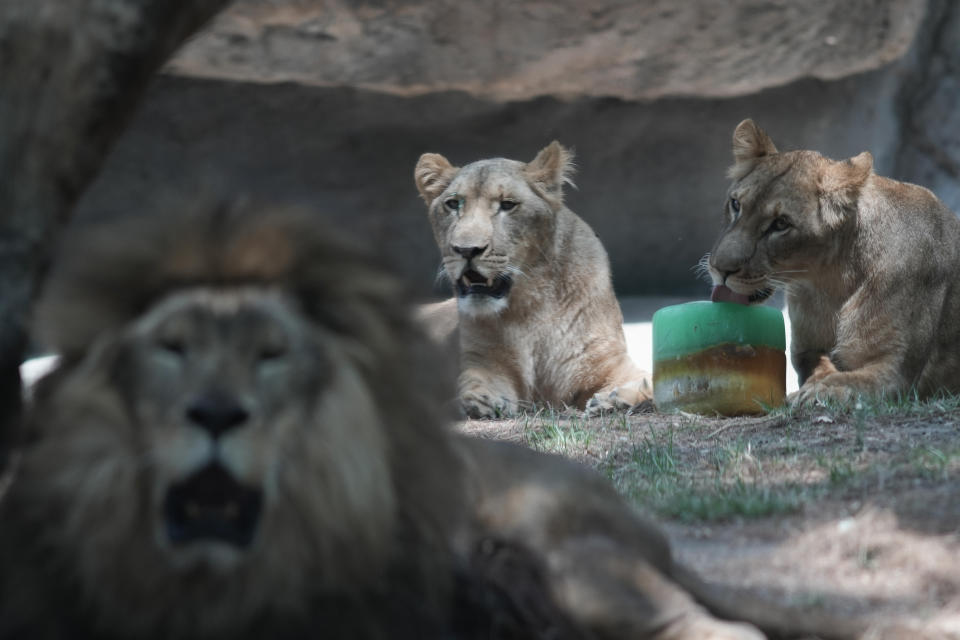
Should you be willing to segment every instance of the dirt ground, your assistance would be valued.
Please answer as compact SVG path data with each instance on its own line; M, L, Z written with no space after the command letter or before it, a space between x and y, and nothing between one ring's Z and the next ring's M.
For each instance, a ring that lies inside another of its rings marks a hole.
M868 617L887 630L875 637L960 639L960 401L953 399L936 402L887 404L841 412L822 409L800 414L785 411L761 418L707 418L683 414L647 414L586 419L575 414L542 413L508 420L463 422L459 428L468 434L514 441L579 460L605 474L640 510L660 521L673 541L676 556L709 581L806 609Z

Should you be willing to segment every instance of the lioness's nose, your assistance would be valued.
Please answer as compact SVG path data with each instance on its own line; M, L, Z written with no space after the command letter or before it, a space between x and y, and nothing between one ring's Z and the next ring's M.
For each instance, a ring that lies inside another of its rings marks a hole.
M186 409L186 416L195 425L208 431L211 435L215 439L227 431L244 423L249 417L248 411L241 406L237 400L228 394L214 391L202 394L191 402Z
M721 270L721 274L723 277L723 282L725 283L728 277L736 273L740 269L735 269L733 270Z
M474 246L462 246L452 245L452 250L468 260L481 254L486 250L487 246L480 247Z

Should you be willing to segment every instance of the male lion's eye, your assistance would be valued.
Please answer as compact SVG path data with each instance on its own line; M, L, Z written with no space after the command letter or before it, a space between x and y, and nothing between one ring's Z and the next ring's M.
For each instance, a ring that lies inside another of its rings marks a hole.
M185 356L186 350L186 344L184 340L174 337L160 337L156 343L158 348L165 352L181 357Z
M499 210L504 212L508 212L512 210L517 206L516 202L509 200L500 200Z
M278 359L286 355L287 349L282 345L266 345L259 348L257 355L258 360L262 362L271 361Z
M731 210L735 213L739 213L741 209L741 205L738 199L734 198L730 198L730 206Z
M769 231L776 232L783 231L790 228L791 224L787 218L781 216L774 219L771 223L769 227Z

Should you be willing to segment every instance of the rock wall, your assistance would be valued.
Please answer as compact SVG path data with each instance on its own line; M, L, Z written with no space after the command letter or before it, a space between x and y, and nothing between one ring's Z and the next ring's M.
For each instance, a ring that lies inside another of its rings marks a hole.
M956 175L912 133L918 129L940 143L957 117L951 108L944 123L936 118L956 92L932 63L953 64L959 29L949 0L905 1L783 3L778 1L618 2L435 2L394 1L338 3L251 0L237 5L179 57L155 85L142 110L81 207L79 222L100 216L129 215L149 193L212 182L268 200L309 204L318 211L318 224L337 224L367 235L426 296L443 290L434 286L440 259L411 176L419 154L435 150L458 164L493 155L527 160L554 138L576 149L579 171L567 203L595 228L610 253L618 293L698 295L706 290L690 269L713 242L726 189L732 128L744 117L752 117L769 131L781 149L812 147L839 159L870 149L879 173L914 179L932 175L945 193L956 195ZM627 57L628 43L664 72L587 55L591 34L618 33L610 50ZM470 50L478 51L475 71L450 75L449 68L465 65ZM493 27L474 15L481 5L500 13ZM442 53L449 59L429 71L415 61ZM545 20L559 6L566 17L546 33ZM315 34L301 51L292 45L303 31ZM960 162L956 137L942 152ZM577 61L565 74L562 50ZM514 35L488 38L498 25ZM924 89L905 96L904 87L912 84ZM500 50L500 66L487 59Z
M672 96L721 97L744 95L806 77L831 80L878 68L905 55L924 16L923 0L583 0L241 0L225 11L204 35L185 48L170 65L179 74L262 82L290 81L313 86L352 86L405 96L454 90L491 100L525 100L544 95L572 98L587 96L643 100Z
M907 65L912 71L905 76L899 95L899 113L902 135L894 172L897 177L926 186L931 189L955 211L960 212L960 76L960 6L954 0L939 0L931 4L925 24Z

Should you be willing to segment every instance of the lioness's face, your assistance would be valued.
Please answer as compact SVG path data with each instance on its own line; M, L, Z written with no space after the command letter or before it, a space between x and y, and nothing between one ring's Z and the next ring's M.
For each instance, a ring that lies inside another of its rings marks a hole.
M726 286L742 301L753 303L763 301L771 295L776 287L800 280L812 280L817 270L835 258L836 249L844 233L848 231L849 212L855 207L860 187L872 171L872 158L866 153L846 161L834 162L813 151L778 152L769 137L750 120L744 120L734 132L734 164L730 172L734 180L727 193L723 208L723 229L708 259L708 267L714 286Z
M556 213L563 205L563 187L573 170L571 153L555 141L546 147L529 163L500 158L474 162L461 168L455 167L443 156L433 153L423 154L417 164L414 175L418 190L428 206L431 225L442 256L444 272L453 284L460 311L472 315L493 315L507 308L511 294L527 280L536 281L532 271L551 264L555 256Z
M535 192L523 177L523 163L502 159L475 162L464 167L431 204L429 213L435 236L441 251L444 271L453 284L462 311L473 315L494 314L505 309L515 284L533 267L545 260L543 239L552 237L555 215L549 204Z
M809 159L802 156L803 151L776 155L760 160L749 174L731 185L723 206L723 228L709 258L709 270L714 286L724 285L736 293L747 296L750 303L761 302L769 297L778 285L789 282L806 271L817 257L818 237L822 232L817 223L818 207L815 184L809 184Z

